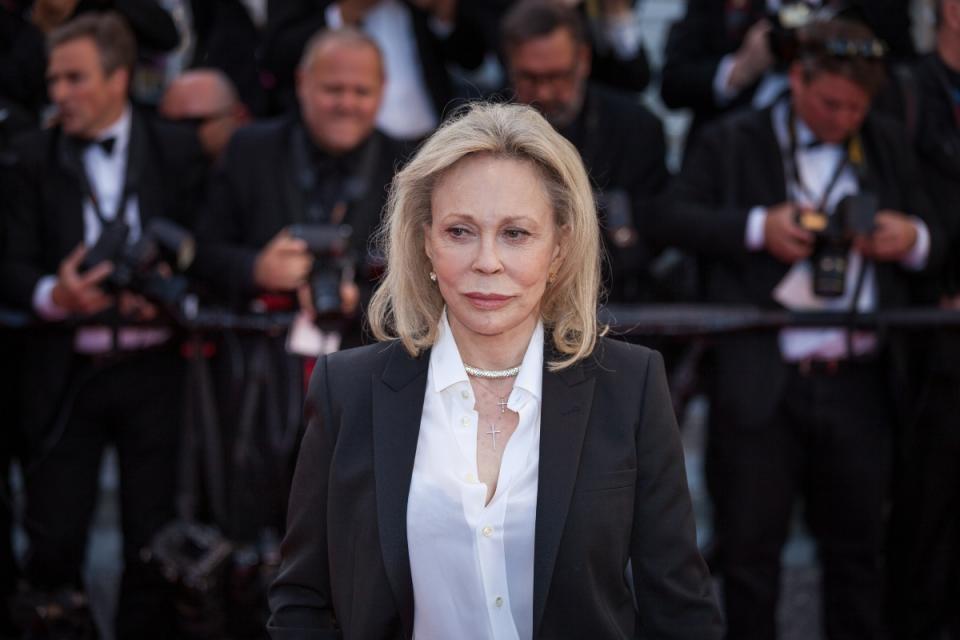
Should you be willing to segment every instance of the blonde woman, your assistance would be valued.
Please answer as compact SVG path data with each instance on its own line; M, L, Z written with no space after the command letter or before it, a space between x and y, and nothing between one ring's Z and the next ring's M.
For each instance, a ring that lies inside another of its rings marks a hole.
M642 638L718 639L722 633L707 570L698 552L680 442L658 353L601 337L596 317L600 282L599 229L589 182L577 152L532 109L514 105L476 105L438 130L394 180L383 231L388 270L370 305L370 324L380 343L331 355L318 362L307 400L308 423L293 484L281 572L270 593L273 638L417 639Z

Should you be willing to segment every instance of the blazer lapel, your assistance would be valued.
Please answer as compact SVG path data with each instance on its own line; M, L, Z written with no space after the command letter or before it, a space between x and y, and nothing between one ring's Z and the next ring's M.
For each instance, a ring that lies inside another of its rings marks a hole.
M396 343L382 376L373 378L373 455L378 523L382 555L388 580L394 595L406 637L411 637L413 632L414 600L410 568L406 524L407 500L416 451L426 383L429 352L425 352L417 359L412 358Z
M545 369L543 376L543 403L541 415L541 430L535 536L533 612L533 638L538 637L560 544L578 472L581 450L590 415L595 379L585 371L585 365L581 363L572 368L555 373ZM552 354L545 353L545 361Z

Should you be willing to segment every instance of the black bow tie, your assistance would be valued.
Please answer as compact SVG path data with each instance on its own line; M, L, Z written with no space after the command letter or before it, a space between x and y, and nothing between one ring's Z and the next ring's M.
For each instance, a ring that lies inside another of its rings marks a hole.
M98 140L81 140L80 145L82 150L85 150L91 146L99 146L104 152L108 156L112 155L116 142L116 137L111 137Z

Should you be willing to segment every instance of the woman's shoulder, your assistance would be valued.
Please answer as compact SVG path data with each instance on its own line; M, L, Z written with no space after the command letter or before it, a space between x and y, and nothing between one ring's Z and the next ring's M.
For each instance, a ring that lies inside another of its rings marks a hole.
M390 340L342 350L332 353L325 356L327 373L331 377L340 378L344 376L368 375L373 372L383 369L395 354L407 355L399 340Z
M657 359L662 358L657 351L641 345L629 342L623 339L610 337L600 337L590 359L592 364L602 370L610 370L622 372L624 369L634 371L645 371L649 365L652 358Z

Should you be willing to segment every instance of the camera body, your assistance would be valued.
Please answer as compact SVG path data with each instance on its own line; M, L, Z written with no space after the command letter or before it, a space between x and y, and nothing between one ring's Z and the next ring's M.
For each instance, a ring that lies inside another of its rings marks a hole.
M816 234L815 246L810 259L813 269L813 290L816 296L834 298L843 296L846 290L846 279L849 253L854 236L870 234L873 229L875 216L878 209L878 200L875 194L867 192L844 196L837 205L832 216L817 212L797 212L797 222L799 226Z
M351 226L346 224L296 224L287 228L291 236L303 240L314 257L313 267L310 276L310 289L317 320L328 319L339 315L341 307L340 284L345 279L354 279L355 266L350 254L350 241L353 231Z
M771 28L768 34L768 44L770 50L779 65L788 65L797 58L802 44L800 33L801 29L815 19L817 12L806 2L794 0L783 2L778 10L769 14L768 19L771 24Z
M129 243L130 227L123 221L115 220L103 229L97 241L88 251L80 265L80 270L85 271L105 261L113 263L113 270L101 284L101 288L108 293L115 294L121 291L130 291L142 295L148 299L166 305L175 305L186 295L187 281L175 274L183 272L192 264L195 252L194 239L190 233L169 219L158 218L150 221L138 239ZM175 273L166 275L161 265L165 265Z

